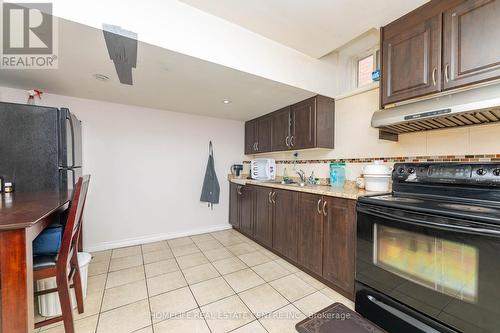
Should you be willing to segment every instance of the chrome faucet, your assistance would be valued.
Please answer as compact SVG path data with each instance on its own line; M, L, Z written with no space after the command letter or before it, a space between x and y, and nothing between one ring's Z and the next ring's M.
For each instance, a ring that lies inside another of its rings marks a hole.
M295 172L299 175L300 179L300 183L302 184L305 184L306 182L306 177L305 172L301 169Z

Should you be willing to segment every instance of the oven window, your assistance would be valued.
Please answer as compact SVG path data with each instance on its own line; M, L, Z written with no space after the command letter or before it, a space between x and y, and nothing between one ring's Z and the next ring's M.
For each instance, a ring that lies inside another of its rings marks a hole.
M404 230L375 224L374 229L374 264L390 272L398 275L406 279L442 293L447 294L459 299L474 303L477 301L478 266L478 250L472 246Z

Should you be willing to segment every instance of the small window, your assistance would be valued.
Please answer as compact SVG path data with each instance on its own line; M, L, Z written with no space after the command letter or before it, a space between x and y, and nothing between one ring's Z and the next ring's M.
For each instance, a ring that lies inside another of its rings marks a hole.
M372 83L372 73L374 69L374 56L373 54L359 60L358 61L357 85L357 87L361 87L368 84Z

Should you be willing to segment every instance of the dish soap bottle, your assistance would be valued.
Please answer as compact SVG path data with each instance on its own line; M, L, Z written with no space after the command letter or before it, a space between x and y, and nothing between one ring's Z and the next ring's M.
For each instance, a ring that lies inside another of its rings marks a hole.
M283 182L281 183L286 184L289 182L289 178L288 176L286 167L285 166L283 173Z

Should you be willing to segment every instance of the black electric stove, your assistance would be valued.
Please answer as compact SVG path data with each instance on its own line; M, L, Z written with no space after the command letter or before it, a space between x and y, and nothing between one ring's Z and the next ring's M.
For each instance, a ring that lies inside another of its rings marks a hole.
M404 163L395 165L393 176L393 193L360 198L358 203L356 285L356 310L389 332L421 333L426 332L498 332L500 325L500 163Z

